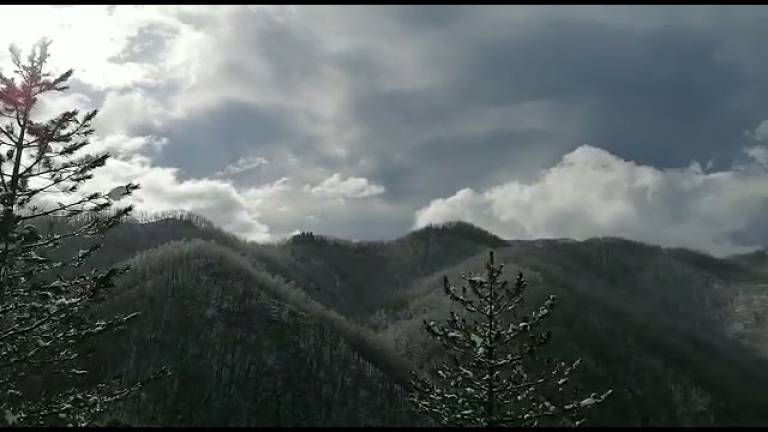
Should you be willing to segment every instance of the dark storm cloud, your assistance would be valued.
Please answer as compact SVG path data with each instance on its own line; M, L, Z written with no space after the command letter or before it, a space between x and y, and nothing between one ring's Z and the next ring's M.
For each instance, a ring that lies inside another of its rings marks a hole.
M283 142L301 142L301 136L291 123L290 116L283 112L269 110L238 102L229 102L217 108L201 112L193 117L173 123L173 127L166 130L156 131L169 139L170 145L164 146L156 161L159 165L180 167L183 179L207 176L236 161L242 156L254 154L268 159L273 158Z
M131 37L123 51L117 56L110 60L120 63L123 62L157 62L161 61L169 39L178 35L178 32L174 29L166 26L158 25L149 25L138 30L137 34Z
M713 161L709 169L728 169L747 143L742 133L755 127L768 113L764 80L753 72L762 65L753 58L743 59L722 54L734 34L753 32L751 26L714 29L681 24L631 27L614 22L603 22L581 17L543 17L532 24L508 33L502 28L491 36L474 37L471 30L445 35L452 52L442 58L448 79L416 92L400 94L370 92L360 96L355 107L356 120L369 132L368 139L380 149L400 148L402 153L375 150L382 167L375 174L394 197L400 192L403 198L449 195L463 186L486 190L493 181L527 178L531 173L553 164L550 156L541 153L543 148L562 154L588 142L623 158L659 168L682 167L695 160L704 164ZM584 115L580 128L553 122L549 131L511 133L490 129L482 133L438 139L419 139L421 130L441 127L441 121L470 106L504 107L525 102L544 100L572 107ZM762 223L756 220L732 239L737 243L755 244L754 227Z
M317 184L334 173L363 177L387 189L377 199L381 220L356 224L350 218L362 208L349 206L349 218L338 216L317 227L341 236L346 226L355 237L393 237L408 230L415 210L466 187L482 190L514 180L529 181L582 144L591 144L621 158L660 169L685 167L694 159L704 165L714 159L713 168L728 169L747 143L743 135L768 117L768 61L764 56L766 7L703 7L351 6L347 7L297 7L298 12L279 19L267 19L264 12L239 10L211 22L194 13L190 20L201 32L213 33L201 80L209 80L216 102L156 127L142 126L133 133L152 133L170 139L154 163L181 168L180 178L209 177L247 156L270 161L234 179L239 186L251 186L289 176L298 184ZM139 35L126 55L157 57L155 39L171 36L159 26ZM261 215L267 225L281 224L280 216Z
M714 58L717 36L689 29L633 30L610 24L561 17L540 21L522 31L517 27L514 35L499 33L492 38L473 40L471 32L461 33L467 38L452 38L449 43L455 50L455 57L446 62L451 81L420 91L406 94L370 93L362 96L356 107L357 119L380 141L398 141L406 143L413 170L430 171L428 162L442 149L434 143L412 143L424 128L437 127L442 119L469 106L505 106L528 101L545 100L569 105L583 112L586 118L582 130L573 130L566 140L552 143L560 154L584 143L593 144L626 158L661 167L685 166L692 160L707 161L715 156L729 161L743 146L742 132L755 126L764 115L764 103L742 95L751 86L739 65ZM532 145L537 138L504 134L489 129L482 145L466 147L466 151L491 152L483 171L476 166L466 172L468 185L474 175L486 175L509 165L508 154ZM438 159L455 167L468 157L466 152L453 152L447 145L445 151L454 158L444 155ZM552 123L551 130L555 134L563 125Z

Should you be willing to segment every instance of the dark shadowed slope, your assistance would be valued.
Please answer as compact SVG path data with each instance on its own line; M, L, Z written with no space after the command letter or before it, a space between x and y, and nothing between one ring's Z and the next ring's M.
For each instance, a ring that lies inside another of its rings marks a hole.
M665 249L619 239L513 241L509 243L466 223L424 228L392 242L350 242L309 234L271 245L248 244L205 224L173 219L146 224L128 224L115 231L99 257L101 264L117 263L147 249L181 239L202 239L207 241L174 243L139 256L134 273L122 284L126 292L109 306L142 311L143 317L126 338L117 335L103 356L104 371L125 371L127 375L167 361L181 363L183 373L148 398L133 421L157 424L285 424L285 407L300 407L291 424L402 424L402 392L394 383L404 382L410 369L421 366L436 355L420 328L421 319L445 317L447 304L438 285L443 273L455 278L461 271L481 265L491 247L511 271L523 268L531 284L528 306L552 292L561 298L552 320L554 339L551 353L569 360L582 355L586 364L580 379L586 388L598 391L614 387L614 396L590 417L591 424L634 425L686 425L767 424L765 389L768 385L768 363L755 350L758 337L747 338L733 328L751 328L753 335L765 335L756 318L743 316L744 293L762 296L768 279L754 260L721 259L681 249ZM318 395L323 408L312 405L300 395ZM286 310L278 321L268 318L271 310ZM289 403L274 397L275 392L292 395ZM253 371L261 368L270 371L266 377Z
M731 302L740 285L759 283L757 276L738 265L689 251L664 249L619 239L594 239L582 242L553 241L512 242L509 247L498 249L498 260L507 263L510 272L522 269L528 276L531 285L527 305L536 306L549 292L559 296L559 304L551 320L554 339L551 354L571 360L581 355L587 363L580 380L585 387L597 391L612 387L616 391L609 401L592 414L591 424L658 425L767 424L763 408L768 402L763 390L768 384L767 363L750 349L728 337L726 320ZM419 365L437 354L419 327L423 318L437 319L446 316L449 306L441 291L439 277L433 277L413 289L413 299L407 308L386 313L392 320L384 332L390 346ZM481 255L441 272L455 278L467 268L480 269L485 257Z
M338 317L313 303L300 292L284 286L283 282L252 268L242 257L214 243L196 240L168 244L135 258L132 276L122 281L120 294L104 306L104 312L139 310L142 314L127 331L112 339L102 341L91 358L92 366L101 375L112 376L118 374L130 381L165 364L175 366L175 375L150 387L144 397L130 404L119 416L132 425L190 425L205 426L270 425L293 426L406 425L415 421L408 413L401 388L366 357L365 335L357 334Z

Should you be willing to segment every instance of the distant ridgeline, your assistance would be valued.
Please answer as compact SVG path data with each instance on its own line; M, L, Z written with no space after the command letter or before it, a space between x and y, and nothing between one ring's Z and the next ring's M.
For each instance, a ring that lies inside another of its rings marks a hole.
M175 366L175 375L151 386L144 395L111 416L130 425L263 426L429 425L408 408L403 385L412 369L427 368L441 353L420 327L423 319L443 319L450 307L439 285L443 275L453 278L468 270L480 271L489 248L496 250L497 261L506 263L507 277L522 269L530 285L525 304L534 305L551 293L560 299L551 319L552 346L544 352L567 361L581 357L585 366L576 376L577 385L595 389L615 389L608 401L588 415L587 425L768 425L768 362L763 354L768 334L758 322L760 314L742 314L746 299L767 299L766 261L749 256L720 259L681 249L667 249L619 239L594 239L583 241L505 241L482 229L463 222L429 226L389 242L353 242L302 232L282 241L266 244L249 243L221 230L205 219L183 211L140 215L109 232L104 247L95 254L93 265L133 264L133 268L103 306L104 313L139 311L142 315L125 331L109 336L90 347L87 365L99 377L119 376L126 381L165 363ZM64 246L75 250L83 245L72 241Z

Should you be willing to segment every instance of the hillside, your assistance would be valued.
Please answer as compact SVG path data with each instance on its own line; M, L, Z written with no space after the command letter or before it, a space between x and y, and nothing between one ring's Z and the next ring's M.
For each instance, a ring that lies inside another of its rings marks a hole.
M344 326L343 319L332 323L333 315L282 285L280 281L251 268L243 258L214 243L196 240L171 243L141 254L133 261L134 271L121 284L118 295L102 308L104 314L117 311L140 310L143 316L120 337L100 344L90 360L99 376L121 375L125 382L130 382L164 365L171 365L176 369L172 377L151 387L146 397L128 405L119 419L133 425L233 426L342 426L359 425L376 426L413 424L400 388L375 365L365 358L363 342Z
M531 284L527 304L534 307L549 293L558 295L559 304L549 324L556 340L550 352L557 357L573 360L578 356L585 360L580 382L584 387L597 391L613 387L615 395L590 417L592 425L662 425L765 424L767 420L761 410L767 401L762 391L768 383L764 360L748 347L728 337L728 319L731 305L739 287L749 283L749 272L740 266L685 251L664 249L617 239L595 239L582 242L543 241L517 242L497 251L498 260L507 263L509 270L523 269ZM438 354L420 329L420 322L427 317L441 318L448 315L449 305L439 289L439 278L435 277L414 290L414 299L406 309L388 312L394 321L383 331L392 347L408 355L415 364L421 364ZM480 270L484 257L477 256L444 272L454 278L467 269Z
M155 387L123 415L133 424L221 425L403 425L418 422L403 403L403 386L411 369L420 368L439 355L419 327L422 318L444 318L448 306L437 284L444 273L455 279L462 271L480 266L491 247L509 270L523 269L530 282L528 306L552 292L561 299L550 323L555 338L549 353L564 360L582 356L586 363L577 382L590 392L614 388L614 396L589 417L592 425L755 425L768 423L762 409L768 402L762 391L768 384L768 369L755 338L741 337L732 329L745 321L736 306L745 291L761 295L768 278L751 263L736 259L719 259L682 249L666 249L618 239L514 241L507 242L468 224L428 227L391 242L353 242L306 234L276 244L262 245L243 242L204 223L174 218L142 224L126 224L111 233L96 259L101 266L131 260L135 268L121 284L119 294L105 306L105 311L142 311L142 317L124 334L115 336L97 355L100 374L122 373L126 380L165 362L179 366L179 373L167 383Z

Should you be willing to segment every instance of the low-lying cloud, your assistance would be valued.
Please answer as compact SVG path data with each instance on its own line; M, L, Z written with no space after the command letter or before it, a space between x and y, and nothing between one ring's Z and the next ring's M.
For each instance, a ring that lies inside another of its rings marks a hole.
M364 178L354 177L343 178L338 172L314 186L306 184L302 187L289 177L254 186L238 187L228 178L202 178L182 179L177 168L156 166L142 151L157 143L153 137L136 138L122 137L123 152L115 155L83 189L83 193L98 191L105 192L130 182L137 183L142 187L125 201L135 204L137 210L150 213L181 209L203 216L218 226L245 239L261 242L278 240L287 236L298 229L319 231L344 237L351 231L355 237L365 233L377 214L392 218L394 209L376 198L384 192L384 188ZM258 158L244 158L223 170L231 174L266 164L266 160ZM121 146L119 140L114 136L107 140L95 142L97 149ZM135 152L127 153L127 148L132 148Z
M763 217L768 196L768 172L760 159L766 149L762 147L753 147L744 152L751 158L727 171L705 172L697 162L685 168L659 169L627 161L599 148L585 145L567 154L554 166L541 172L537 179L529 183L511 181L480 192L465 188L446 198L435 199L416 213L415 227L455 220L462 220L479 225L503 237L512 239L561 238L583 239L600 236L615 236L672 247L686 247L722 255L747 251L760 246L759 240L736 242L734 236Z

